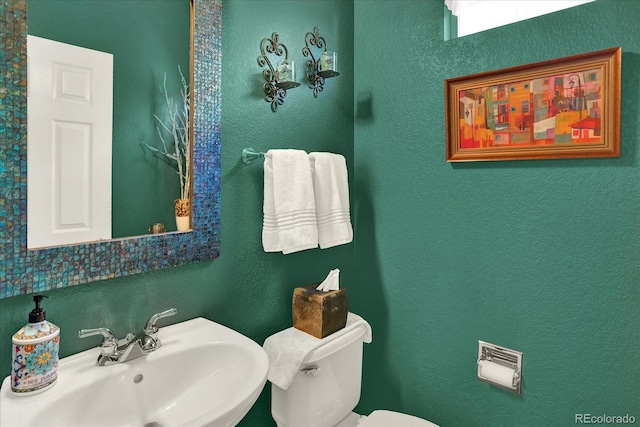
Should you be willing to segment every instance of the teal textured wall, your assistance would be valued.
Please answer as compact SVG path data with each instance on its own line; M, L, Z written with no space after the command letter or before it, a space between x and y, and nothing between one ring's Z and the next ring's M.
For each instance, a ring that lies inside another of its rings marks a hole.
M638 163L640 36L640 3L630 0L605 0L463 38L443 42L443 1L355 1L355 47L356 280L360 297L352 299L352 308L373 324L373 343L365 347L363 395L359 408L363 413L382 407L416 414L444 426L573 426L575 413L635 415L640 420L639 368L637 361L640 350L640 239L640 167ZM614 159L524 161L451 164L445 163L444 79L613 47L622 46L622 156ZM514 396L476 380L475 367L478 339L524 351L524 379L522 396Z
M261 151L271 148L297 148L309 151L332 151L344 154L353 176L353 3L336 0L306 2L230 0L223 2L223 109L221 255L214 261L51 291L44 303L49 320L61 327L61 357L98 345L99 338L76 339L76 331L82 328L108 326L120 337L129 331L140 329L151 314L169 307L178 307L178 315L162 324L203 316L235 329L261 344L266 337L291 325L291 301L294 287L322 280L332 268L341 268L341 284L347 287L353 286L353 243L324 250L317 249L286 255L263 252L261 247L263 170L260 162L246 167L240 160L241 150L249 145ZM317 100L304 84L291 91L277 113L272 113L269 105L261 97L261 69L257 64L260 40L275 31L290 50L290 57L303 66L302 49L306 32L313 30L318 25L328 44L339 53L341 76L328 82ZM32 304L30 295L0 300L0 373L2 377L9 374L11 358L11 335L25 323ZM273 424L270 414L270 388L266 387L258 402L241 425L266 426Z
M150 313L174 305L180 310L176 321L202 315L234 328L261 343L267 335L290 325L290 299L293 286L316 280L331 268L339 267L349 288L351 309L365 317L373 325L373 342L365 347L363 394L357 410L363 414L384 407L425 417L444 426L574 426L574 413L632 414L640 419L640 399L637 393L640 333L638 239L640 203L638 154L640 39L640 4L632 0L599 0L592 4L444 43L441 1L226 1L223 5L223 103L222 252L217 261L53 291L46 303L50 319L61 326L63 357L98 343L75 339L76 329L108 324L120 335L140 327ZM447 164L444 160L444 118L443 79L620 45L623 51L622 157L606 159ZM339 151L347 156L351 172L356 167L354 207L356 244L289 255L265 254L260 249L262 166L243 166L238 158L245 145L261 150L286 147ZM316 26L340 55L341 76L329 82L317 100L304 85L289 92L284 105L274 115L261 97L261 71L256 61L260 39L276 31L301 66L304 33ZM478 338L524 351L524 384L521 398L498 390L474 379ZM0 372L9 372L11 334L24 323L31 306L29 295L0 300ZM268 385L242 426L271 426Z
M139 144L144 141L156 147L162 146L157 133L154 113L165 121L164 102L160 89L166 71L168 94L181 103L179 65L188 79L189 61L189 20L190 8L188 0L156 0L152 2L144 0L88 0L28 1L28 33L34 35L113 54L113 70L114 74L112 168L112 234L114 238L147 234L150 224L165 223L167 231L176 231L173 201L181 194L175 166L156 156ZM157 49L158 43L162 43L163 49Z

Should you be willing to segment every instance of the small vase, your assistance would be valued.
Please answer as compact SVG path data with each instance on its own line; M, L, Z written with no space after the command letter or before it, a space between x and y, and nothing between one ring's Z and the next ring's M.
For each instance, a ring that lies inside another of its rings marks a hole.
M176 199L174 203L175 208L175 212L177 231L186 231L190 230L190 199Z

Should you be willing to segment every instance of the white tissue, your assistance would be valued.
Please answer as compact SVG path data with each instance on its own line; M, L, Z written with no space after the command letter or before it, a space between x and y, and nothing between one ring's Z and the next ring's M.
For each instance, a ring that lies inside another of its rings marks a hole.
M324 280L316 289L320 291L325 291L325 292L339 289L339 277L340 269L335 269L330 271L326 278Z
M514 380L515 370L487 360L481 360L479 363L479 374L485 379L496 384L498 384L504 387L514 388L513 384Z

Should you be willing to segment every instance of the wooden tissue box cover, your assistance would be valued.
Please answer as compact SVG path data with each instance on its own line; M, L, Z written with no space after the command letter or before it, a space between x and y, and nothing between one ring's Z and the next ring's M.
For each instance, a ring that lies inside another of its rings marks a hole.
M314 284L295 288L294 291L292 309L294 327L311 335L317 338L323 338L345 327L347 319L348 307L347 288L325 292L316 290L319 283Z

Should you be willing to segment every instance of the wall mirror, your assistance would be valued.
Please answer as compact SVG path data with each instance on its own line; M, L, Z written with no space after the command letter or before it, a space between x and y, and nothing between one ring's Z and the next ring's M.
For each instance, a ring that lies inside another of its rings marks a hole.
M160 223L168 231L176 231L174 202L181 194L177 163L145 147L142 142L164 151L158 130L171 154L175 153L174 137L161 124L171 127L166 101L171 102L179 120L176 136L187 154L191 145L188 123L188 105L183 108L182 90L188 97L191 68L191 7L190 0L121 1L105 0L34 0L27 2L27 228L28 248L40 248L149 234L150 225ZM187 86L182 87L181 73ZM187 162L180 156L181 166Z
M0 79L0 92L5 101L0 106L0 238L0 298L42 291L216 258L219 252L220 180L220 146L221 0L188 0L191 10L193 72L191 80L192 158L192 226L190 232L174 232L31 250L27 249L27 56L26 46L27 30L27 0L10 0L0 3L0 19L3 36L0 53L3 58ZM139 55L164 52L156 45L164 42L164 34L161 27L157 32L157 44ZM139 135L129 135L134 150L141 151ZM142 161L148 162L154 158L148 154ZM145 16L136 16L140 20L147 20ZM169 79L171 70L166 70Z

